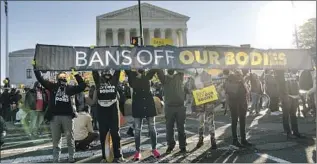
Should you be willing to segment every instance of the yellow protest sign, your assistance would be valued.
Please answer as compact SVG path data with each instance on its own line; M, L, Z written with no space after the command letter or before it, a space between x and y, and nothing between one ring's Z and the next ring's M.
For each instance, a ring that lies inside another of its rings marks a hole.
M126 72L122 71L121 70L120 75L119 81L122 82L125 80L125 73Z
M193 96L195 103L195 105L200 105L217 100L218 100L218 94L214 85L211 86L196 90L193 91Z
M152 38L150 44L153 46L160 46L169 45L173 45L173 41L170 39L155 38Z

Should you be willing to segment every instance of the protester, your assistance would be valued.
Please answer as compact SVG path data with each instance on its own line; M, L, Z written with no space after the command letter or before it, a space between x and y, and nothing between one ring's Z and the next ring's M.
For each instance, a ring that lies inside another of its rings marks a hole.
M4 143L4 139L6 135L7 127L6 128L6 123L2 116L0 116L0 149L1 147Z
M43 132L41 132L41 127L44 121L44 113L48 106L48 96L44 88L42 88L39 82L35 82L34 85L33 89L27 92L26 97L25 106L27 106L27 108L31 109L31 125L30 129L31 133L30 135L35 136L39 135Z
M89 114L89 108L86 104L84 107L85 108L79 108L78 113L79 111L78 115L74 120L74 135L76 151L78 150L82 150L83 151L89 149L89 145L95 140L99 137L99 134L93 131L92 124L92 118Z
M133 88L132 105L132 115L134 119L135 133L135 141L136 151L134 156L134 160L141 160L140 147L140 140L143 121L143 117L147 119L150 136L151 139L152 151L153 156L157 158L160 157L160 154L156 148L157 142L157 135L155 127L155 116L157 115L154 100L150 88L150 81L153 77L157 71L155 70L151 70L147 73L143 70L139 70L136 72L128 70L125 71L128 76L129 84Z
M119 79L120 75L120 70L116 70L113 74L109 71L102 72L101 77L97 71L92 72L93 76L96 86L96 91L94 92L94 96L93 100L97 103L99 130L101 146L102 150L102 162L106 162L105 145L105 139L108 132L110 131L111 136L113 145L114 163L119 163L124 161L121 150L121 146L120 141L121 138L119 132L119 114L118 99L117 95Z
M186 153L186 139L185 130L186 110L184 104L185 99L184 94L184 89L183 85L184 73L179 71L171 70L167 70L168 74L166 76L162 70L158 70L157 75L163 86L164 91L164 97L165 101L164 103L164 107L166 122L166 134L167 148L166 153L168 154L172 152L176 144L174 137L174 126L176 121L178 135L179 147L181 153Z
M10 119L10 109L11 111L10 102L10 96L9 91L8 89L4 89L4 92L2 93L1 100L2 108L2 112L1 112L3 117L5 121L9 121Z
M264 83L265 92L269 97L270 104L269 105L269 111L273 114L274 114L279 111L279 88L275 73L271 70L265 70L264 79L265 85Z
M262 89L262 85L260 80L258 76L254 73L250 73L250 75L246 78L250 81L251 85L251 91L250 89L251 95L251 114L254 110L257 115L258 115L260 111L261 107L260 100L263 93Z
M122 114L125 115L124 108L125 103L127 98L126 99L125 91L125 87L122 83L120 84L119 84L118 88L118 92L120 96L119 99L119 107Z
M33 63L34 69L34 73L39 83L45 88L49 90L50 94L50 100L49 107L46 113L45 118L50 122L50 126L52 135L53 145L53 162L55 163L59 162L61 150L61 135L63 131L66 136L69 156L68 158L68 162L75 162L74 155L75 149L75 145L73 129L73 120L76 116L76 111L74 108L74 99L71 97L85 90L86 85L81 76L79 76L77 72L72 68L72 75L75 77L78 84L77 86L71 86L67 84L66 76L66 72L60 72L57 76L57 83L53 83L43 79L41 72L37 70L35 64L35 60Z
M231 113L231 122L232 120L231 127L232 131L233 145L237 147L249 146L253 145L246 140L246 136L245 127L246 123L247 101L247 91L244 80L242 74L239 70L234 70L234 72L230 73L224 85ZM239 118L240 128L240 136L241 142L238 141L237 132L237 124Z
M197 148L203 146L204 142L204 135L205 127L207 124L209 130L211 146L212 149L217 149L215 134L214 111L215 106L214 102L210 102L201 105L197 105L193 103L195 107L195 112L197 112L199 123L199 128L198 130L199 138L198 142L196 146ZM196 73L196 75L194 78L194 88L192 88L192 90L201 89L213 85L211 77L205 70Z
M315 110L314 108L315 112L315 115L316 113L317 98L316 85L316 68L313 72L313 77L312 75L313 79L313 87L307 92L306 99L314 97L313 102L314 100ZM316 114L315 116L316 118Z
M283 119L283 127L288 139L297 138L298 138L302 137L298 130L298 126L296 112L297 112L299 95L299 88L298 84L296 80L296 77L292 71L276 70L275 71L276 77L277 79L280 97L282 103ZM291 128L290 125L290 121L291 123Z
M97 107L96 103L94 103L90 105L90 109L92 117L93 128L94 130L98 130L98 122L97 117L98 119ZM91 99L93 99L93 95L96 89L95 85L92 85L89 90L88 97Z

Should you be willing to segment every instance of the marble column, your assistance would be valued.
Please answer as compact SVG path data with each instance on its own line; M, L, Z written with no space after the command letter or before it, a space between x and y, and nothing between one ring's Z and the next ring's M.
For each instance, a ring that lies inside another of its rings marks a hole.
M100 33L99 42L100 47L101 46L105 46L106 44L106 29L101 29Z
M154 33L155 29L149 29L149 40L151 45L151 41L153 37L154 39Z
M177 39L178 39L177 31L179 30L176 29L171 29L172 38L174 45L175 46L179 46L178 43Z
M119 42L118 44L118 29L112 29L113 39L113 44L114 46L118 46Z
M185 28L183 30L183 46L187 46L187 30L189 29Z
M162 39L165 39L165 29L160 29L160 35Z
M125 46L130 45L130 29L124 29L125 45L127 45Z

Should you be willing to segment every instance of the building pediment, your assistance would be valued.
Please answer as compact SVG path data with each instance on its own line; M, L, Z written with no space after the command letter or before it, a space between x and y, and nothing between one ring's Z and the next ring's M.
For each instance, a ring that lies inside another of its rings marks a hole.
M186 21L190 20L189 19L189 17L163 8L149 4L150 3L142 3L141 5L142 19L178 19ZM139 18L138 5L136 5L129 7L125 8L115 11L102 15L98 16L97 19L129 19L129 20L133 19L137 19Z

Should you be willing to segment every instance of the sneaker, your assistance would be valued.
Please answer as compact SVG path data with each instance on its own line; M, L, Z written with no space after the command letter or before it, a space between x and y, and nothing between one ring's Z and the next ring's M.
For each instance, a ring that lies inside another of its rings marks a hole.
M141 159L141 153L137 151L134 156L134 160L137 161Z
M103 159L99 162L102 163L108 163L106 159Z
M238 148L243 148L243 144L242 146L241 144L238 140L234 140L232 145Z
M241 143L243 146L250 147L253 145L246 140L242 140L244 141L241 141Z
M295 139L296 137L290 133L287 133L287 139Z
M122 157L118 158L113 158L115 159L111 162L114 163L125 163L125 159Z
M171 147L169 145L166 151L166 154L169 154L173 151L174 147Z
M127 136L128 135L132 137L134 136L133 129L130 127L127 132Z
M187 153L187 152L186 148L180 148L180 149L179 153L183 154Z
M215 150L216 148L217 150L217 146L216 141L213 137L211 140L211 149Z
M160 154L157 149L153 149L155 150L152 150L152 153L155 158L159 158L160 156Z

